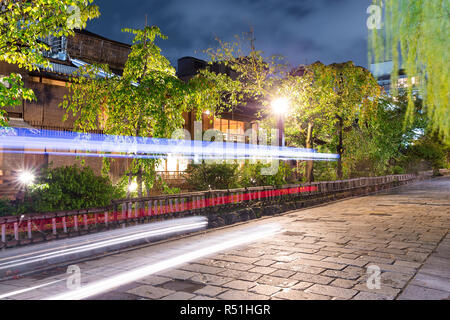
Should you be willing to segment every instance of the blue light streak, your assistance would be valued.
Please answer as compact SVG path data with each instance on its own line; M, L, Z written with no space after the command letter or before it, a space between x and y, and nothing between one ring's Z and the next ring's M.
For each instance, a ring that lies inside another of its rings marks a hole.
M183 140L124 136L43 130L20 128L0 128L0 146L4 149L13 149L2 152L16 153L52 154L66 156L85 156L123 158L162 158L170 154L178 154L190 159L194 158L205 159L270 159L293 160L323 160L332 161L339 158L337 154L317 153L315 150L273 146L226 142L212 142L196 140ZM77 150L77 153L67 152L67 150ZM38 151L47 149L52 151ZM21 150L16 152L13 150Z

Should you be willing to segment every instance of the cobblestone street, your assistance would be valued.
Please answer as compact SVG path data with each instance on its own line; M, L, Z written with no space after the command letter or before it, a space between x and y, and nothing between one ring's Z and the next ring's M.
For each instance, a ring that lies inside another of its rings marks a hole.
M273 237L219 253L148 277L92 298L97 299L280 299L300 300L307 299L450 299L450 237L448 233L450 226L450 177L445 177L426 181L375 195L350 199L309 209L289 212L281 216L267 218L200 234L195 236L137 249L78 264L82 271L83 283L106 278L117 272L130 270L149 262L145 258L156 253L167 252L180 245L247 227L273 223L279 223L284 231ZM60 277L32 275L18 280L10 280L0 284L0 293L35 284L39 281L51 281ZM368 283L376 283L376 274L368 272L369 265L381 271L379 288L371 289ZM14 300L38 297L38 290L31 293L14 296Z

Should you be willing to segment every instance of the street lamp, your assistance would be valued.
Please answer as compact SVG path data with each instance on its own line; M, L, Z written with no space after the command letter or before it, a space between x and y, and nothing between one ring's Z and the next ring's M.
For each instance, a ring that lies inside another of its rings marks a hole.
M289 100L286 98L279 98L272 101L271 107L272 105L272 107L273 112L277 115L277 128L279 132L279 141L278 145L283 148L285 144L284 129L284 122L285 114L288 112L289 108Z
M35 179L35 175L30 171L24 170L19 173L18 178L19 182L23 185L28 187L29 186L33 184Z
M138 186L138 184L137 183L133 181L133 183L132 181L128 187L128 191L131 192L135 192L137 190Z

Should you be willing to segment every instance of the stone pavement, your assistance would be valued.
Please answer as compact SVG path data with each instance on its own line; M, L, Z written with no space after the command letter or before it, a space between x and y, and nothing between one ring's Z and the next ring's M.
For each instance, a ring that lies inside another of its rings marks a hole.
M149 263L151 254L169 252L182 243L199 241L217 234L225 235L233 230L275 222L281 225L284 231L272 237L210 256L148 277L95 297L93 299L176 299L180 300L221 299L288 299L292 300L315 299L450 299L450 237L448 233L450 226L450 177L445 177L418 183L375 195L351 199L304 210L293 211L280 216L258 220L184 239L137 249L78 264L82 271L84 283L106 278L114 272L129 270ZM22 279L0 283L0 293L44 280L51 281L62 275L31 275ZM36 299L44 291L14 296L13 299Z

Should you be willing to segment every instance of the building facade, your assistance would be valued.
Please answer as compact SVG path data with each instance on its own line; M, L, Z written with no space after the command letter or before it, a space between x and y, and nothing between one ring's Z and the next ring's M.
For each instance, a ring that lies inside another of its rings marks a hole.
M67 85L70 77L81 65L97 63L107 64L112 72L119 75L123 73L124 66L131 49L130 45L111 40L84 30L77 30L74 36L66 38L62 37L58 38L44 39L52 49L47 55L52 68L42 68L38 71L29 72L5 63L0 63L0 76L15 73L21 74L26 88L30 88L35 92L36 101L23 101L20 106L7 108L10 126L61 131L73 131L74 118L69 116L68 120L62 121L66 111L60 106L68 92ZM101 171L102 163L100 158L89 157L75 158L76 150L69 150L75 156L58 156L46 154L49 150L41 150L42 154L10 153L4 148L0 153L0 196L14 198L19 188L16 182L17 175L20 170L31 169L37 171L41 168L50 164L54 167L70 165L83 161L99 175ZM251 128L257 129L256 116L259 105L249 103L245 106L235 108L219 115L203 114L201 119L203 131L210 129L215 129L223 132L225 141L248 143L243 132ZM163 160L156 170L170 185L183 185L183 173L189 164L188 160L175 155L168 155L167 159ZM186 82L201 69L208 65L205 61L191 57L185 57L178 60L178 77ZM116 182L128 168L129 160L123 159L117 159L111 163L111 178ZM196 118L194 111L184 114L185 123L184 127L193 135ZM214 66L216 72L231 72L220 65ZM100 128L92 133L103 133Z

